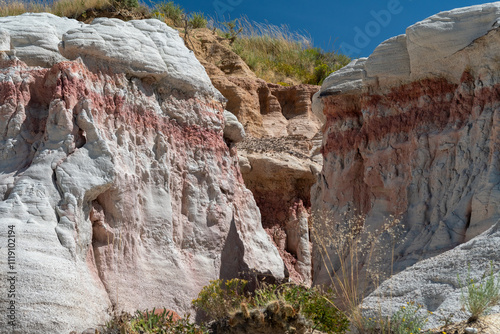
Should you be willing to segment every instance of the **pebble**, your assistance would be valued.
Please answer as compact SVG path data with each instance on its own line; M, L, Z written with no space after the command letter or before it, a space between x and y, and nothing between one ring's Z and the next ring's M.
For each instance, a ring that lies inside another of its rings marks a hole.
M479 331L475 328L467 327L466 329L465 327L464 333L467 334L477 334L478 332Z

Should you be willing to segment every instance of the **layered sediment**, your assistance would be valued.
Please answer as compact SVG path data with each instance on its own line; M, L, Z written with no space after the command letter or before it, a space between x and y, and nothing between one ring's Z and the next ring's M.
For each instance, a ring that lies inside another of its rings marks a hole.
M236 151L227 145L238 133L238 124L226 117L231 130L225 129L224 100L211 83L205 71L174 30L157 20L130 21L126 23L116 19L96 19L89 25L48 14L26 14L16 17L1 18L0 115L0 227L5 231L12 225L16 236L16 330L25 333L60 333L103 325L113 312L142 310L163 307L182 313L191 310L190 302L210 280L250 275L282 279L286 270L277 250L261 225L260 213L250 192L243 184ZM7 254L0 259L0 267L6 268ZM1 317L0 327L7 328L7 317ZM5 283L7 273L2 269L0 277ZM2 296L2 304L10 302Z
M343 223L345 213L364 215L367 235L381 229L387 220L394 216L401 219L402 234L396 245L394 259L389 251L382 255L387 270L394 260L394 271L400 271L424 259L438 255L474 238L488 229L500 218L498 204L500 200L498 159L499 149L498 122L500 102L500 69L495 57L499 50L500 32L498 28L500 9L499 2L440 13L409 27L405 34L390 39L379 45L369 57L356 60L327 78L320 91L315 96L314 111L326 115L326 124L323 134L323 169L312 194L312 207L319 214L327 215L335 223ZM317 248L313 282L322 283L330 280Z

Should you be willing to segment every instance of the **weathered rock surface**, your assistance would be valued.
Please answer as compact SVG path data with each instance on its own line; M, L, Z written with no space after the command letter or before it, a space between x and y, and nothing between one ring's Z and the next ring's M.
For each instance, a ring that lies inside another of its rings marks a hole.
M407 28L407 34L390 39L380 45L369 58L359 60L330 76L315 97L316 113L322 105L327 119L324 131L322 152L324 157L323 170L312 193L313 210L329 215L335 222L341 222L343 213L351 211L366 215L365 225L369 233L381 228L386 218L392 215L400 217L404 233L395 249L394 270L400 271L424 259L438 255L476 237L488 229L499 219L500 183L499 155L500 67L496 59L500 46L500 31L497 22L500 17L500 2L441 13ZM315 283L330 281L327 272L316 251ZM386 269L391 266L391 251L383 255ZM432 263L447 267L445 257L440 257Z
M261 225L260 213L250 192L243 185L236 154L223 140L224 117L221 96L212 85L204 70L173 30L156 20L124 23L115 19L99 19L88 25L47 14L27 14L17 17L0 18L2 40L11 39L11 48L2 55L0 74L0 225L4 237L12 224L16 235L16 333L63 333L104 324L111 311L166 307L180 313L190 310L190 301L210 279L234 277L249 271L278 278L285 276L283 262ZM7 277L7 251L3 246L0 258L0 281L4 291ZM7 317L0 317L0 328L7 328ZM3 308L9 301L4 293L0 299ZM129 51L122 42L132 42Z
M322 125L321 116L312 112L312 97L320 87L312 85L298 85L286 87L269 83L257 78L243 60L230 49L228 41L215 35L209 29L196 29L186 37L186 45L193 49L200 62L204 65L214 85L227 99L226 109L234 114L244 126L247 138L237 144L240 166L246 186L252 191L261 212L263 225L276 243L286 263L292 279L306 283L311 281L311 263L309 243L303 242L309 235L307 229L297 222L297 207L302 207L299 222L308 221L304 216L310 207L310 190L321 167L320 146L321 142L318 133ZM295 231L285 226L295 226Z
M320 157L316 152L321 140L318 136L309 141L302 137L296 138L290 136L278 138L248 138L238 144L238 152L241 172L247 186L252 192L262 215L262 223L264 227L272 237L286 263L291 277L294 281L308 284L311 280L311 252L309 244L309 235L307 223L308 212L311 206L310 191L322 166L316 159Z
M300 85L285 87L280 85L267 83L261 79L257 78L245 62L229 48L229 41L212 33L210 29L195 29L191 35L186 36L186 45L192 49L202 65L206 68L208 74L213 84L224 96L228 100L226 109L235 115L244 126L247 133L254 138L266 137L303 136L310 139L317 133L322 124L311 111L311 96L318 91L319 87L312 85Z
M462 289L465 296L469 278L483 283L491 272L490 263L495 266L494 273L498 271L497 265L500 260L498 249L500 241L500 223L497 223L490 229L474 239L440 255L420 262L387 280L363 301L363 307L365 314L369 317L377 317L381 314L388 315L403 306L407 306L407 302L414 302L423 305L423 313L429 310L433 314L424 314L429 320L425 328L434 328L442 325L442 319L447 317L456 322L467 319L470 314L463 312L461 303ZM500 312L500 306L496 306L491 311L495 313Z

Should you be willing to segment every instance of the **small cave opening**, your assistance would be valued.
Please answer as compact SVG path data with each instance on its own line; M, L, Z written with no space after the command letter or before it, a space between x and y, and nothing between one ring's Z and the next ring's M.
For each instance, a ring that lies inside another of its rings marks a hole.
M80 148L84 146L86 143L86 134L84 130L80 129L79 128L75 138L75 146L76 148Z

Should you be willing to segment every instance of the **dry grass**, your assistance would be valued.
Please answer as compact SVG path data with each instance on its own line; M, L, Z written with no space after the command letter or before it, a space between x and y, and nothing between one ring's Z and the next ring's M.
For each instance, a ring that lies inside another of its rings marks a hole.
M212 19L210 22L213 27L220 30L223 36L234 41L232 45L233 51L239 55L259 77L269 82L277 83L296 84L300 83L319 84L332 72L341 68L349 63L350 58L333 52L325 52L318 48L314 48L311 37L307 33L291 32L287 25L278 26L267 23L250 22L245 16L230 22L218 22Z
M118 2L111 0L57 0L53 2L43 1L29 1L7 0L0 0L0 16L12 16L19 15L26 12L31 12L35 13L40 12L48 12L58 16L76 18L83 14L89 9L93 9L97 11L105 9L113 6L118 7L120 6Z
M43 2L32 2L34 1L26 2L20 1L0 0L0 16L13 16L22 14L26 12L50 12L50 7L47 3Z
M365 223L365 217L356 214L346 215L339 221L334 221L326 214L314 214L312 221L312 236L320 254L325 268L328 272L329 278L337 298L332 302L347 315L351 324L361 333L371 332L373 325L363 317L360 307L363 298L368 292L372 291L384 280L391 276L395 249L397 241L404 242L400 237L401 233L400 219L389 217L380 228L369 232ZM391 260L389 265L385 254L391 254Z
M78 1L72 0L57 0L52 4L50 12L58 16L71 17L77 17L88 9L91 8L98 10L111 6L112 4L110 0L82 0Z

